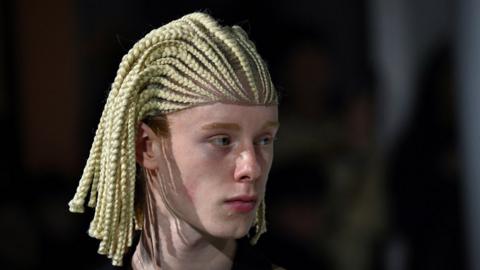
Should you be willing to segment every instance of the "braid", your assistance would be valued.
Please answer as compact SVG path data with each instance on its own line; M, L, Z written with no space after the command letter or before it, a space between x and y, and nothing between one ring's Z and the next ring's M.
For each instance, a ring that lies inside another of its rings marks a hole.
M259 58L257 53L256 53L254 44L249 40L248 41L247 35L243 29L237 26L232 27L233 32L237 35L239 39L238 38L239 43L242 47L248 54L248 55L253 61L255 65L256 71L259 75L262 87L265 88L269 87L273 87L271 84L271 80L269 80L269 76L266 72L265 64L263 63L262 59ZM263 102L268 102L269 99L274 97L265 97L266 101Z
M237 90L237 92L242 92L238 90L242 89L242 85L239 79L236 75L231 65L219 48L211 39L208 35L212 35L209 29L194 20L190 19L185 21L194 28L201 38L203 38L214 51L213 56L219 56L213 59L216 64L220 70L222 74L227 74L226 78L228 81L230 87Z
M241 27L222 27L208 15L201 13L192 13L152 31L134 45L122 59L104 108L83 173L73 199L69 203L70 212L84 212L85 198L91 193L87 205L96 209L88 232L90 236L100 240L98 252L111 258L114 265L122 265L122 258L128 247L132 246L132 235L135 224L137 229L141 223L137 218L134 211L136 171L135 146L136 131L141 121L151 116L173 112L202 104L222 101L256 105L277 105L277 96L265 64L256 51L255 47ZM256 233L251 242L256 242L265 229L265 205L262 201L257 212L256 223ZM246 79L246 84L241 82L240 76Z
M255 234L250 241L251 244L256 244L260 237L265 231L266 233L266 224L265 211L266 207L265 204L265 200L262 200L256 213L255 226Z

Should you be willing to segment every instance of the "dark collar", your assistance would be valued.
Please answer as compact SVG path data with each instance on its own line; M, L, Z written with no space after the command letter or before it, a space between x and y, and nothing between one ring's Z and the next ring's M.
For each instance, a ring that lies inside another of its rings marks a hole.
M249 242L247 238L243 238L237 241L237 251L234 260L232 270L271 270L272 266L271 262L259 251L253 246Z

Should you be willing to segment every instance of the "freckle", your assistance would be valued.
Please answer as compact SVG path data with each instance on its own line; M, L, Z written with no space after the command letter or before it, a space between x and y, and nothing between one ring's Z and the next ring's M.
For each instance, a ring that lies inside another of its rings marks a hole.
M190 187L186 186L185 188L186 192L186 194L190 202L193 202L193 198L194 190Z

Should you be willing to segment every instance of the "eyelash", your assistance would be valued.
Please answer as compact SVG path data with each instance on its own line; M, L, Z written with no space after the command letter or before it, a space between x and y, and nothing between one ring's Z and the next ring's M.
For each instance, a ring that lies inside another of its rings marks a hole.
M210 143L211 143L217 146L224 147L228 147L231 143L231 141L229 137L227 136L219 136L211 138ZM264 146L272 144L276 139L276 137L272 137L268 136L261 138L257 143L256 141L255 145ZM266 139L266 143L265 141Z
M263 137L257 144L257 145L261 145L263 146L272 144L274 140L274 138L270 137ZM267 142L261 143L265 140L269 140Z
M213 144L217 146L225 147L230 145L231 142L229 137L227 136L216 136L218 137L214 137L209 141ZM229 140L228 141L225 145L225 140Z

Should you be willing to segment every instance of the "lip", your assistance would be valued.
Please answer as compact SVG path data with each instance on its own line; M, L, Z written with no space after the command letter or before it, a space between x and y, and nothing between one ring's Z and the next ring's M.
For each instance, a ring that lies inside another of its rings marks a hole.
M225 201L226 206L232 210L236 212L242 213L246 213L250 212L255 208L257 200L257 196L243 195L239 195L241 196L236 196L229 198Z

